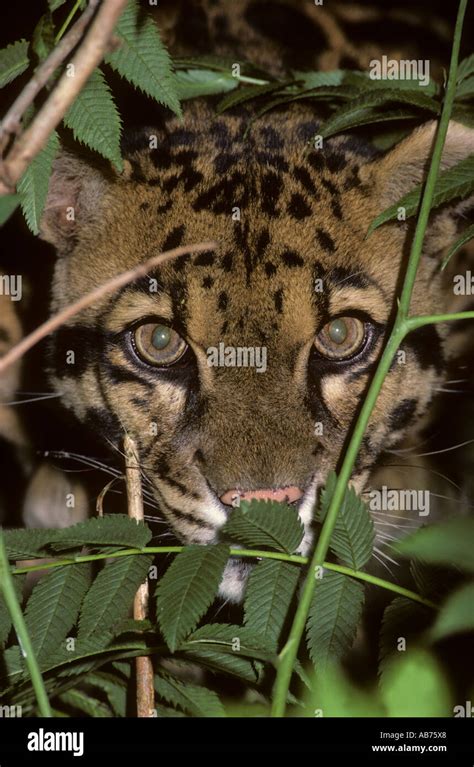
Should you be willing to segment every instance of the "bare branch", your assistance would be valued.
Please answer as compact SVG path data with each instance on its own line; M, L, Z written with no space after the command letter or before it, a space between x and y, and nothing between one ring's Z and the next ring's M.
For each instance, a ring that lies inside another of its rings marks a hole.
M38 93L46 84L53 73L63 62L80 41L86 28L94 14L98 4L99 0L91 0L81 16L50 54L38 67L29 81L10 108L0 124L0 150L3 151L8 140L9 134L18 133L21 124L21 120L26 110L33 102Z
M124 439L124 448L126 467L126 479L128 503L128 514L133 519L143 522L144 518L141 476L136 444L130 436L126 435ZM140 719L153 717L155 712L154 699L154 679L152 659L148 656L136 657L137 687L137 715ZM148 615L149 588L147 579L139 587L135 596L133 614L135 620L145 620Z
M73 75L68 72L64 72L49 97L25 132L17 138L3 164L3 177L0 181L0 194L11 193L32 159L42 150L52 132L59 123L95 68L101 61L109 46L114 28L128 0L104 0L82 43L68 65Z
M107 294L115 291L129 283L144 276L153 268L167 261L180 256L215 249L217 243L210 241L203 243L178 247L154 256L132 269L115 276L78 300L42 324L8 351L0 361L0 375L27 351L48 335L54 331L72 317Z

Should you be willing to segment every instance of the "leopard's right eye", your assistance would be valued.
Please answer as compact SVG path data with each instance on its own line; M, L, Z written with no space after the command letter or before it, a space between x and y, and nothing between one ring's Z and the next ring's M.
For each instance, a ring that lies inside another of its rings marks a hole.
M172 328L164 324L147 322L137 327L133 332L132 339L134 350L137 355L140 359L148 364L155 366L170 366L177 362L184 354L188 347L183 338Z

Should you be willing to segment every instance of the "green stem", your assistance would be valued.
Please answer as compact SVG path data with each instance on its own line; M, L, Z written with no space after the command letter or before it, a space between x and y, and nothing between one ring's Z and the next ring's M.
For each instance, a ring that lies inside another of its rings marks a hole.
M32 684L36 697L40 714L44 717L52 717L52 713L40 670L34 652L20 605L17 599L3 539L3 533L0 528L0 589L2 593L13 624L24 659L30 675Z
M324 562L340 508L347 488L363 437L378 396L395 354L410 328L406 321L432 202L443 147L448 127L455 92L457 65L463 21L467 0L460 0L455 30L447 88L431 161L404 281L396 319L358 418L340 470L334 493L311 561L288 639L280 654L280 658L274 690L272 716L277 717L284 716L291 678L315 589L319 579L314 576Z
M81 4L81 0L76 0L76 1L60 29L55 38L55 45L59 42L68 28L71 22L78 10Z
M409 332L425 325L459 320L474 319L474 311L466 311L464 312L436 315L416 316L407 318L406 323Z
M40 571L79 563L139 555L173 553L180 553L186 547L180 546L169 547L149 547L141 549L127 549L117 552L92 555L82 555L70 559L56 560L35 566L17 567L10 570L14 575ZM437 605L425 599L416 593L390 582L364 572L327 562L323 562L323 567L388 590L437 610ZM229 552L230 556L242 558L256 558L278 560L304 565L308 564L308 557L262 550L240 549L231 548Z

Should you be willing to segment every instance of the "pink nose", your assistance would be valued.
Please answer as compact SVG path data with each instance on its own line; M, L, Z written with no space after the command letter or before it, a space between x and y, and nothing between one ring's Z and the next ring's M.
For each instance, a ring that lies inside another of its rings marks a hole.
M300 499L303 495L303 491L299 488L295 486L288 486L283 488L273 489L262 489L251 491L241 491L237 489L232 489L225 492L220 498L221 502L230 506L239 506L241 500L249 501L253 499L262 500L268 500L286 503L291 503Z

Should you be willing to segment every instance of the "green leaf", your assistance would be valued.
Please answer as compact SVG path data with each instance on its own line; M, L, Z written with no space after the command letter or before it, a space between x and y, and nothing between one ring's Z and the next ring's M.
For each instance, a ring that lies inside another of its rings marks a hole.
M442 263L442 270L444 270L453 255L457 252L469 241L474 237L474 225L472 225L466 229L455 242L451 247L448 252Z
M19 181L17 188L21 198L21 206L27 223L33 234L38 234L41 216L45 205L50 177L54 158L59 148L59 142L57 133L53 132L44 148L40 152L32 161Z
M459 100L464 100L471 99L474 95L474 74L461 82L457 85L456 90L456 98L459 102Z
M72 689L62 693L58 697L58 701L90 717L97 718L111 717L111 711L104 703L91 697L83 691Z
M238 86L239 81L230 74L218 72L211 70L197 70L179 71L175 73L177 95L180 100L184 100L196 97L218 94L233 90Z
M56 651L75 623L85 594L90 584L90 567L88 563L57 568L43 576L36 585L27 603L25 614L25 622L30 634L32 645L38 660Z
M206 688L197 685L181 682L166 674L157 674L155 677L155 689L159 696L169 703L194 716L203 717L225 717L225 711L216 693Z
M357 111L355 110L350 114L340 119L337 125L334 125L330 133L326 130L324 130L322 125L319 132L327 138L331 135L357 127L380 123L397 122L404 120L420 120L420 113L413 110L403 109L386 109L362 108Z
M421 649L405 653L400 653L387 667L382 678L382 697L389 717L441 717L452 716L452 706L451 695L448 683L438 662L433 656Z
M87 684L104 691L106 695L112 710L116 716L126 717L127 692L128 693L127 685L123 680L118 677L106 672L97 672L87 675Z
M393 655L411 648L419 634L426 629L432 619L432 611L423 606L403 597L396 597L385 609L380 633L379 646L379 671L383 675L387 667L387 662L391 661Z
M341 574L325 570L322 579L317 583L309 613L306 630L309 653L312 661L319 671L325 669L329 663L342 658L352 646L361 614L364 598L364 588L360 582Z
M240 507L233 510L221 532L234 541L256 548L264 547L290 554L297 549L304 535L304 530L296 509L290 506L270 501L253 500L249 502L243 501Z
M20 203L21 199L18 194L8 194L0 197L0 226L2 226L13 214L16 209Z
M376 88L359 95L354 100L337 110L320 128L320 132L323 136L328 137L346 128L348 124L355 125L364 123L360 119L361 113L368 108L380 107L390 103L401 103L437 114L441 105L436 101L418 90L408 90L392 88Z
M149 556L129 556L121 559L117 559L106 565L96 578L85 598L80 616L78 638L84 638L89 637L96 632L103 634L126 617L131 607L136 591L146 578L148 570L153 558Z
M97 68L92 74L64 117L64 124L73 131L75 139L96 151L104 157L112 162L118 171L122 171L123 165L120 148L121 120L103 73Z
M0 648L6 643L12 624L11 617L0 588ZM27 576L19 574L20 575L13 575L12 578L16 596L21 605L24 584Z
M242 87L224 97L217 105L216 110L218 114L223 113L224 111L249 100L257 98L263 95L267 95L280 90L292 82L291 80L284 81L286 82L270 83L263 85L257 85Z
M55 46L55 30L52 18L51 13L45 13L40 19L34 30L32 38L32 49L37 56L40 62L45 60Z
M302 87L306 89L311 89L326 86L338 86L343 84L344 79L348 72L348 70L333 70L328 72L293 70L292 72L294 79L302 83Z
M364 502L358 497L353 488L348 488L345 493L337 518L336 524L330 542L330 548L342 561L353 569L359 570L371 559L375 535L373 523L369 512ZM325 488L321 494L320 509L315 517L318 522L323 523L327 513L336 486L337 476L332 471L328 476Z
M456 198L468 196L474 189L474 153L454 166L440 173L438 177L434 193L432 208L437 207ZM419 205L422 185L418 185L401 199L378 215L370 225L368 231L367 236L384 223L394 219L397 217L399 207L405 207L407 218L412 216L417 212Z
M233 654L212 649L196 649L192 648L185 656L189 661L197 663L213 672L218 672L232 675L251 684L259 684L262 674L262 664L258 662Z
M7 46L6 48L0 49L0 88L2 88L24 72L29 67L28 51L29 43L23 39Z
M474 518L465 518L453 518L441 524L432 525L418 530L413 534L393 545L394 549L399 553L407 557L419 557L429 563L444 565L449 565L474 573L474 547L471 543L474 539Z
M180 117L181 113L176 87L176 79L171 67L171 63L168 53L161 40L156 25L148 15L142 15L140 8L136 0L130 0L115 29L115 33L121 40L121 47L105 57L105 61L123 77L152 98L168 107Z
M17 560L44 557L48 552L47 548L51 542L57 537L59 530L41 529L11 529L3 532L5 546L9 560Z
M194 629L215 598L228 557L228 547L224 545L213 545L209 546L189 546L179 553L160 581L156 590L157 604L157 616L161 630L170 649L174 652L183 638Z
M430 633L431 639L436 641L450 635L470 631L474 631L474 583L467 583L451 595L444 604Z
M152 535L150 530L145 524L136 521L123 514L115 514L102 517L95 517L84 522L58 531L52 542L52 547L56 550L75 548L81 548L85 545L92 547L111 546L127 548L144 548L151 539Z
M333 717L368 718L384 716L383 706L377 695L370 691L363 690L356 686L344 672L342 668L335 664L331 664L322 673L316 672L311 680L310 691L305 696L305 717Z
M251 630L261 635L268 644L276 649L289 609L294 597L300 573L300 567L287 562L272 560L262 560L253 569L250 575L246 589L244 605L245 623Z
M464 79L474 74L474 54L471 55L462 60L459 64L457 72L457 83L461 83Z
M66 1L67 0L48 0L48 5L51 12L53 12L63 5Z
M237 655L270 660L274 659L274 648L271 642L251 627L228 624L216 624L210 623L201 627L191 634L180 646L180 650L191 650L208 648L219 649L223 652L230 653Z

